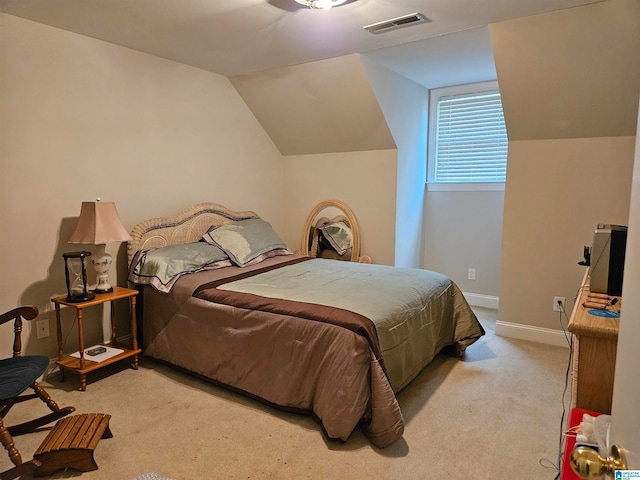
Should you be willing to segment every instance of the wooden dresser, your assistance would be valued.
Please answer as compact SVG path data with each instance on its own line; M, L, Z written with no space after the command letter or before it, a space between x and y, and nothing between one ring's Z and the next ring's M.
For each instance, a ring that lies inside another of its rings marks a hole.
M586 308L582 306L589 292L589 270L587 270L576 302L569 321L568 330L574 335L573 352L573 375L572 391L573 407L589 410L605 414L611 414L611 409L619 324L619 318L595 316L589 313L590 308Z

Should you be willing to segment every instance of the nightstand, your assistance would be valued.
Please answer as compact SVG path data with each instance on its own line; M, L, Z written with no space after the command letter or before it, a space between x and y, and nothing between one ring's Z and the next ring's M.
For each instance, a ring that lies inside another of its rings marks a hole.
M616 359L619 324L619 319L595 316L590 313L590 309L582 306L589 292L589 270L586 271L580 291L572 312L568 326L568 330L574 335L573 352L572 392L573 406L579 408L609 414L611 410Z
M65 378L65 369L77 372L80 377L82 391L86 391L86 374L97 369L130 357L134 359L133 368L138 370L138 355L141 351L137 344L136 302L137 290L115 286L113 292L101 294L96 294L94 299L88 301L76 303L68 302L66 296L55 297L51 299L55 306L57 324L56 328L58 345L58 359L56 363L60 369L63 382ZM85 350L83 324L83 309L103 304L110 301L111 325L111 341L106 346L124 350L123 351L102 361L93 361L85 355ZM76 313L78 324L79 358L74 356L65 356L63 350L63 340L60 311L62 305L76 309ZM125 348L117 344L116 335L114 307L113 302L117 300L129 298L131 313L132 348Z

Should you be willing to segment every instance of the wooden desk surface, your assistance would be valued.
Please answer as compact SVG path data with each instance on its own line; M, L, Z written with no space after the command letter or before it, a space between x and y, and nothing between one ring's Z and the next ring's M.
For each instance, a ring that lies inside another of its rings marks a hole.
M619 328L619 318L611 317L603 317L590 314L591 308L584 307L583 304L589 292L589 270L587 269L581 286L580 293L573 309L568 326L568 330L575 335L582 335L600 338L617 340ZM621 302L621 297L610 297L613 298L618 298L619 305Z

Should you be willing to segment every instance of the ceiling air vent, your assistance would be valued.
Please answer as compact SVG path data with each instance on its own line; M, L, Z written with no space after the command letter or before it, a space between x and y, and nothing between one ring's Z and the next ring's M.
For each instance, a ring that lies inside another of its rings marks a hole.
M426 23L432 21L419 12L407 15L365 26L363 28L371 33L375 34L382 33L396 29L413 25L420 23Z

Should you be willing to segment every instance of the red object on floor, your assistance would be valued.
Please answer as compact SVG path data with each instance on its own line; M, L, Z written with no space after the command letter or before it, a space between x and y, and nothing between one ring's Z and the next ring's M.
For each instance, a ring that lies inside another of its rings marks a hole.
M575 473L571 467L570 460L570 456L574 448L576 441L575 436L565 436L565 447L563 455L562 470L560 480L581 480L579 476ZM577 426L582 422L583 414L586 413L594 417L600 416L602 413L576 408L571 409L568 427L571 428Z

